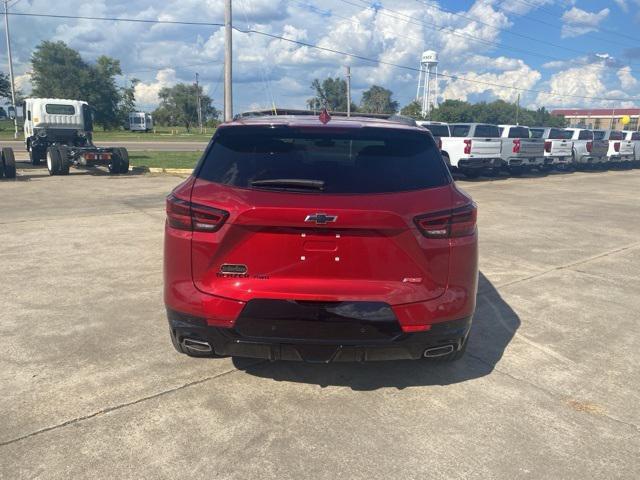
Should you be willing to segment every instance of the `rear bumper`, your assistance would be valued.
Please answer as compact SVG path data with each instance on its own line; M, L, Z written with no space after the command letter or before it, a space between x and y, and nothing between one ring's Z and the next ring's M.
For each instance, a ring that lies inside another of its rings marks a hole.
M458 168L471 170L491 168L495 166L497 161L498 162L502 160L498 158L485 158L471 157L458 160Z
M316 363L420 359L424 356L425 350L437 347L452 346L451 350L456 351L461 348L473 322L471 317L434 324L429 331L412 333L399 332L399 334L385 340L353 339L344 341L265 338L258 338L246 335L237 328L226 328L209 326L204 319L187 315L168 309L167 313L171 332L177 342L182 343L186 338L209 344L217 355L265 359L273 361L280 360L303 361Z
M510 167L531 166L535 166L544 165L545 161L545 157L510 157L507 159L505 159L505 164Z
M563 165L570 164L572 160L572 156L569 152L569 155L559 156L561 155L550 155L545 157L545 164L547 165L551 164L552 165Z

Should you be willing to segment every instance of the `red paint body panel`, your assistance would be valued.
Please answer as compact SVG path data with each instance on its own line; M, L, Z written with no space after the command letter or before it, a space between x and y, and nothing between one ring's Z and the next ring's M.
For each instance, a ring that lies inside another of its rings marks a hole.
M474 312L478 272L477 233L457 238L430 238L416 227L415 219L426 214L451 210L470 205L471 199L451 182L444 186L404 192L376 194L341 194L288 192L234 187L191 177L172 191L175 199L229 213L222 226L213 231L192 231L175 228L167 224L165 228L165 304L173 310L204 319L209 325L231 328L248 301L255 299L267 299L305 301L383 302L391 306L402 328L407 332L427 331L436 323L470 317ZM306 221L308 215L336 216L335 222L317 224ZM230 274L221 272L222 264L241 268L242 273ZM404 128L391 124L390 128Z

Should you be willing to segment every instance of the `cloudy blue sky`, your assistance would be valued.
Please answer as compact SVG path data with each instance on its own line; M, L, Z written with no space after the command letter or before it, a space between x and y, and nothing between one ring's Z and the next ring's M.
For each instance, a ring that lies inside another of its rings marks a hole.
M441 73L466 79L440 78L440 100L449 98L473 101L500 98L513 101L519 92L509 86L554 93L521 92L524 106L631 106L640 102L640 31L640 0L234 0L234 24L240 28L249 28L393 64L417 67L422 50L432 49L439 52ZM157 103L158 89L179 82L192 82L196 71L216 106L222 107L223 31L220 27L130 23L113 21L76 20L10 16L17 81L24 91L29 92L29 59L34 46L43 40L63 40L90 61L103 54L119 58L126 76L143 80L136 92L140 107L150 109ZM390 88L402 106L412 100L416 92L417 72L358 60L255 34L235 33L234 37L235 111L269 106L273 100L279 106L302 108L311 94L310 83L315 78L343 75L345 65L351 65L355 102L364 90L375 83ZM159 2L150 0L10 0L14 12L207 22L223 22L223 0L188 0ZM3 42L2 69L8 71ZM598 97L592 100L566 97L562 95Z

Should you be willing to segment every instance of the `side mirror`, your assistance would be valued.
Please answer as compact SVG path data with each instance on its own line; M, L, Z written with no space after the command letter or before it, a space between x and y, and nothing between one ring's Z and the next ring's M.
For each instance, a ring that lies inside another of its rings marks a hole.
M14 106L9 106L7 110L8 110L8 114L10 119L13 120L16 118L16 110Z

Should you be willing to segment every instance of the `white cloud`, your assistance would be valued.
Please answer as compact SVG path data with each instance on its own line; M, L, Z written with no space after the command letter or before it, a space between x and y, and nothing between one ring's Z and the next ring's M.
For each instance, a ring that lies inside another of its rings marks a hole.
M474 81L478 83L461 80L445 80L445 86L442 92L443 99L451 99L468 100L472 95L489 92L492 97L512 102L516 100L519 93L523 96L522 91L503 87L499 85L512 86L522 89L532 89L541 78L541 74L527 65L521 60L502 57L495 59L479 56L475 56L470 61L471 65L488 64L495 72L479 73L471 71L459 75L465 79ZM486 85L494 84L499 86Z
M475 0L468 9L455 8L456 13L479 20L475 22L437 8L453 9L447 1L380 0L376 8L352 6L337 0L234 0L234 23L239 28L250 28L394 64L417 68L422 50L436 50L440 56L440 71L481 82L511 85L527 89L562 89L562 84L551 86L548 72L544 82L541 73L522 58L507 56L494 43L508 44L513 39L502 31L512 29L519 17L547 4L569 9L563 18L563 25L571 35L594 30L610 12L608 8L592 13L576 8L571 0L534 0L511 2L500 0ZM16 73L23 74L30 69L29 58L34 47L42 38L65 41L90 61L103 54L120 59L125 75L142 79L136 90L139 106L153 108L160 88L180 82L192 82L196 71L217 106L221 108L224 31L218 26L190 26L18 17L12 17ZM376 83L390 89L402 106L415 97L417 72L318 50L269 37L234 32L234 106L237 111L254 106L269 107L273 99L279 106L302 108L312 93L310 86L312 79L344 75L344 65L352 65L353 99L357 103L364 90ZM223 2L219 0L138 0L134 2L127 0L66 0L63 6L49 0L30 0L17 3L16 11L151 19L188 20L217 23L223 20ZM623 65L615 57L603 58L592 55L545 64L557 75L565 73L570 80L573 70L588 62L610 68L599 68L603 89L587 92L592 96L606 95L617 89L640 97L631 72L621 71ZM504 87L441 79L442 98L515 100L518 91ZM551 101L530 93L522 93L522 104ZM543 47L526 45L527 49L546 52ZM38 36L20 34L37 30ZM563 53L553 51L550 55L564 57ZM542 31L530 34L543 39Z
M161 89L165 87L170 87L176 83L176 73L174 69L168 68L158 72L156 76L155 81L147 83L141 82L136 85L135 90L136 103L139 105L154 105L158 103L158 94Z
M628 5L626 1L627 0L614 0L615 2L624 13L628 12Z
M638 84L638 80L632 75L631 71L631 67L627 66L618 70L617 73L618 79L620 80L620 84L623 90L627 91L635 88Z
M607 18L610 12L609 8L605 8L597 12L589 12L573 6L570 10L565 11L562 17L563 24L561 34L562 38L576 37L590 32L597 31L600 23Z

